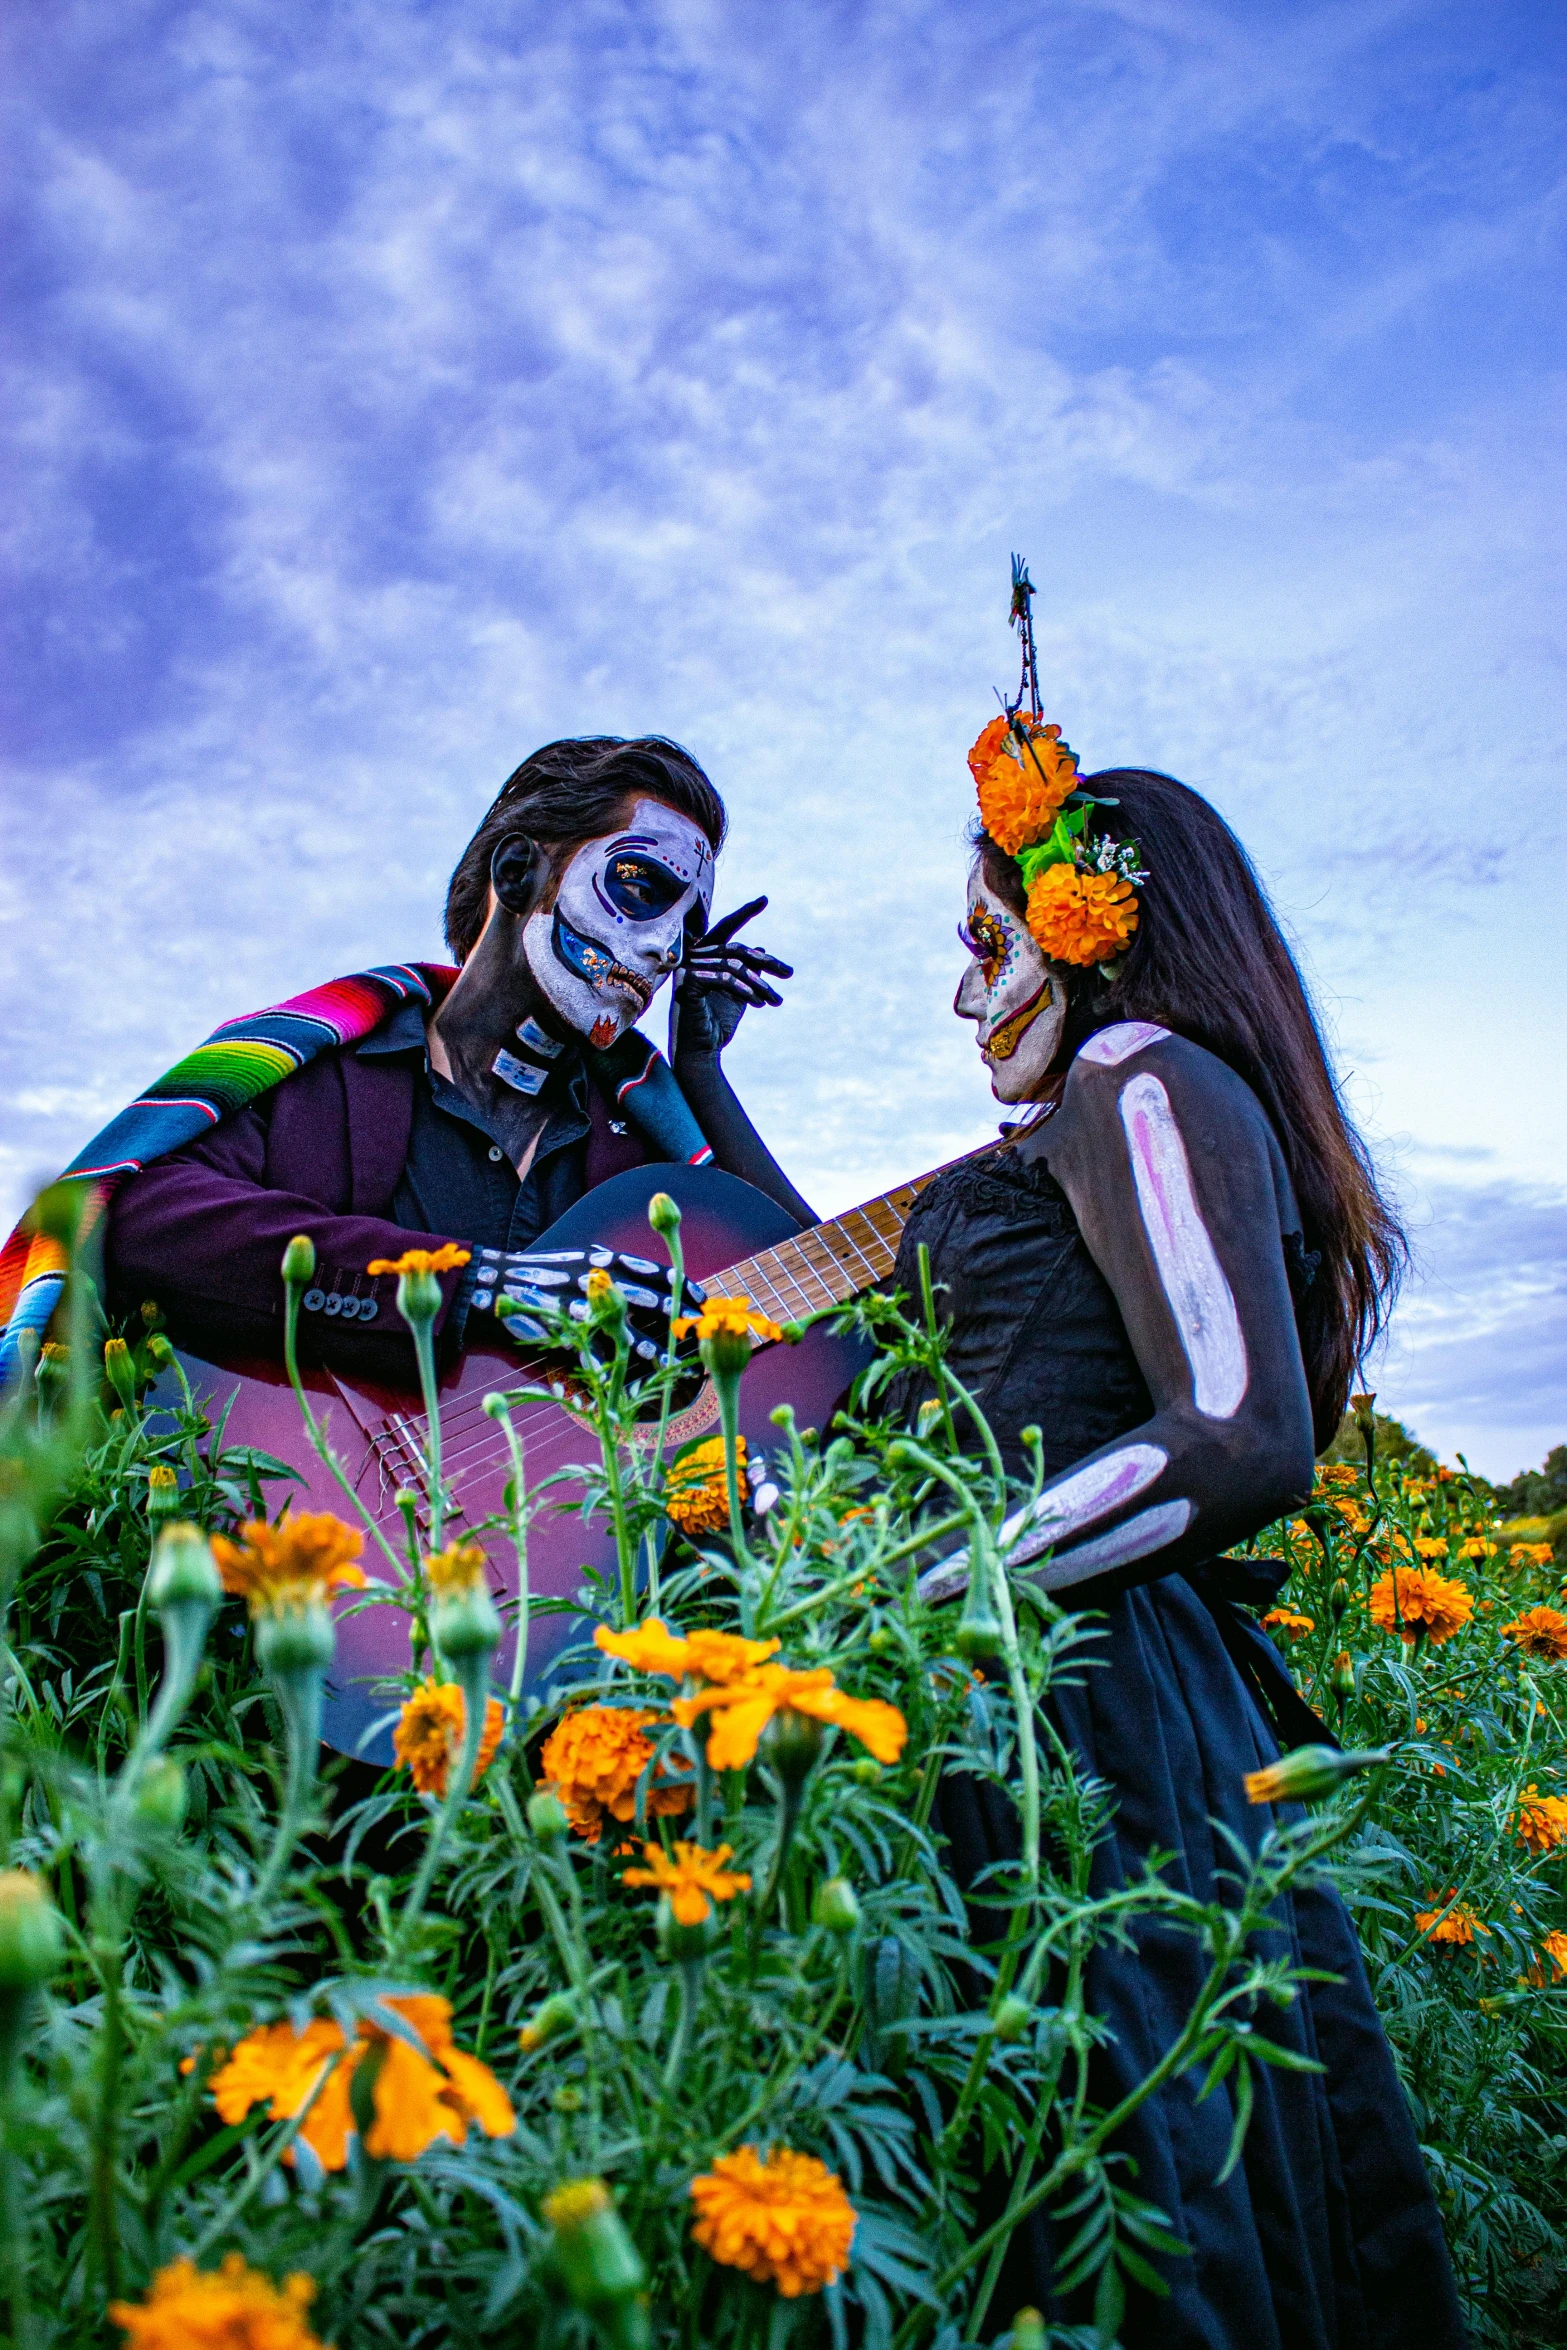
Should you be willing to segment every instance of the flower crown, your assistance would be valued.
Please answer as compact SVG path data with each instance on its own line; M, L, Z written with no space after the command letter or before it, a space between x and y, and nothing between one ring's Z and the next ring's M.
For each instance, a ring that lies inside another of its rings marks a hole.
M1033 587L1021 558L1013 556L1011 620L1022 636L1022 674L1017 699L985 727L967 755L986 832L1001 850L1019 864L1027 894L1026 924L1045 956L1067 965L1115 967L1138 927L1139 903L1134 886L1149 878L1139 865L1139 845L1091 830L1092 809L1117 804L1086 792L1079 779L1078 761L1057 725L1041 722L1031 610Z

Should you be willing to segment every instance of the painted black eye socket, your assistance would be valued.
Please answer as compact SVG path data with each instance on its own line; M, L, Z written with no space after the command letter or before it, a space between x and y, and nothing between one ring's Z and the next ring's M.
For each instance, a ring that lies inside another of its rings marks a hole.
M642 921L653 919L669 910L684 895L688 884L655 860L641 853L623 852L610 858L604 880L604 896L615 910L630 919Z

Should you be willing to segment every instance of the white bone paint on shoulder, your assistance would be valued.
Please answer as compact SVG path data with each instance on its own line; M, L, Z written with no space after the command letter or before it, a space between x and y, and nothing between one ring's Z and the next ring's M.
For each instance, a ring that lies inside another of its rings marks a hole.
M1058 1556L1045 1568L1042 1580L1050 1591L1149 1555L1171 1543L1184 1532L1194 1513L1190 1502L1179 1498L1140 1513L1121 1525Z
M1195 1404L1206 1417L1233 1418L1246 1392L1248 1377L1246 1350L1233 1295L1196 1202L1186 1148L1165 1088L1155 1075L1140 1073L1126 1082L1119 1099L1120 1116L1127 1136L1141 1216L1192 1372Z
M1093 1065L1112 1067L1118 1066L1134 1054L1167 1039L1170 1033L1164 1026L1147 1022L1133 1021L1113 1025L1096 1033L1081 1049L1078 1058Z
M1168 1455L1158 1446L1138 1443L1124 1447L1067 1475L1032 1505L1013 1514L1002 1526L1000 1538L1008 1567L1020 1566L1146 1489L1166 1468ZM970 1555L966 1546L926 1572L919 1582L919 1595L925 1604L935 1604L958 1595L967 1587Z

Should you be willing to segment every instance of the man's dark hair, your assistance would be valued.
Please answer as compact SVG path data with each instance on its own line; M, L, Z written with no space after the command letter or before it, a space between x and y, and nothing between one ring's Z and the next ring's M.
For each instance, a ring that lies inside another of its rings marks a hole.
M1378 1186L1368 1154L1343 1105L1303 981L1246 852L1212 805L1180 782L1157 771L1117 768L1084 777L1085 786L1109 803L1094 810L1096 828L1137 843L1148 880L1138 886L1140 922L1112 982L1092 972L1067 971L1069 1011L1055 1066L1062 1067L1091 1031L1114 1022L1147 1021L1165 1026L1225 1061L1256 1093L1278 1136L1302 1216L1305 1249L1320 1253L1320 1265L1296 1311L1319 1451L1332 1441L1356 1370L1384 1324L1408 1251L1398 1218ZM1026 895L1019 866L976 824L973 833L991 889L1026 919Z
M522 833L543 842L593 838L613 830L627 798L656 798L685 814L703 830L716 853L724 842L727 820L723 802L702 768L682 747L660 736L565 738L536 749L508 778L462 855L451 877L445 908L445 939L459 963L468 959L485 923L491 862L497 843L511 833Z

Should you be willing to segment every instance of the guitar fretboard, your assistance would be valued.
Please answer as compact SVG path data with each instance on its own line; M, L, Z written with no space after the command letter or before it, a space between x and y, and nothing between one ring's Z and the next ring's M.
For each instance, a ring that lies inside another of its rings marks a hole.
M742 1295L776 1320L788 1321L842 1302L886 1280L892 1272L902 1234L915 1199L946 1168L938 1168L706 1279L708 1294Z

